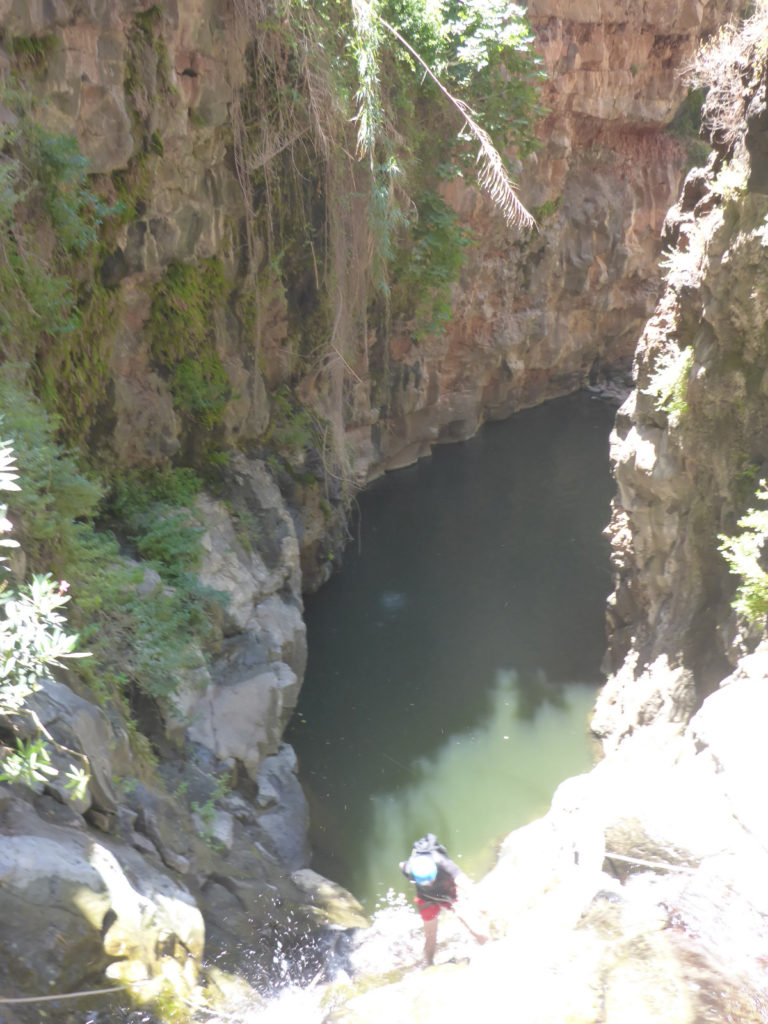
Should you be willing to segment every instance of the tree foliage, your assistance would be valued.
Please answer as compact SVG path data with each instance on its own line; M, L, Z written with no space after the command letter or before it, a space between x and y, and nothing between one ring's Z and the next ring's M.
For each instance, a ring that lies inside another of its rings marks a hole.
M55 583L50 574L33 576L30 583L18 587L6 558L0 558L0 715L8 722L16 744L16 750L0 747L0 781L21 782L31 786L46 782L60 774L51 761L50 746L60 747L46 731L28 704L28 698L40 688L55 668L64 668L64 659L88 656L75 651L77 635L66 632L62 608L69 600L66 582ZM0 440L0 491L19 491L12 443ZM77 760L69 766L65 788L71 790L75 799L83 799L88 782L87 761L83 756L67 751ZM13 526L7 516L7 505L0 503L0 544L6 548L19 546L7 535ZM17 729L21 720L31 720L33 736L23 737Z
M379 83L383 28L394 42L394 57L405 62L422 81L426 78L458 118L458 131L447 132L444 140L431 136L432 149L447 145L459 165L467 166L469 153L474 153L477 180L512 225L530 227L533 220L517 198L502 151L513 144L518 155L527 153L536 145L533 129L539 109L536 86L542 72L532 49L532 38L522 8L495 0L483 0L470 4L456 0L437 5L421 0L352 0L355 19L355 50L359 80L357 98L358 149L371 160L385 121Z
M737 522L740 532L731 536L719 535L719 549L728 564L730 572L740 580L733 603L733 608L751 622L764 622L768 611L768 572L765 567L764 548L768 535L768 486L765 480L761 480L755 496L762 506L749 509Z

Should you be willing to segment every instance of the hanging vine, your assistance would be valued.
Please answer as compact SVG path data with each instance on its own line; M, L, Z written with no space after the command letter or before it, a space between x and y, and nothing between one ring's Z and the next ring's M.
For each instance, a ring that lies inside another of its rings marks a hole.
M536 79L540 75L520 9L494 0L469 5L453 0L437 9L423 0L328 0L313 4L298 0L234 0L233 39L245 52L246 80L233 80L232 118L234 162L246 205L245 243L251 278L266 271L278 278L287 298L290 342L298 354L290 382L315 419L317 444L327 476L342 496L350 491L352 472L343 440L357 391L369 377L374 310L378 309L379 345L385 353L393 274L402 273L432 298L411 308L422 318L413 331L442 330L450 315L449 292L460 268L465 235L448 224L452 215L437 192L434 163L456 175L470 171L512 228L526 230L534 220L519 200L501 149L514 137L518 154L534 146L532 125L537 114ZM487 128L472 104L494 90L503 92L502 104L492 101Z

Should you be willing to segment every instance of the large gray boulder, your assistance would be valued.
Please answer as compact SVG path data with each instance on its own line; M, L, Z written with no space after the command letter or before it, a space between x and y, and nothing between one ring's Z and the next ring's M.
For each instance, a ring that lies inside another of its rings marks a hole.
M98 842L84 828L67 827L44 820L27 801L14 795L9 787L0 787L0 917L7 925L0 930L0 988L8 997L76 990L99 978L106 967L109 975L127 981L155 979L168 974L166 961L173 961L172 974L185 973L191 985L203 953L204 929L202 916L189 892L146 860L137 851L109 836Z
M202 665L182 681L176 701L177 720L186 723L188 737L214 754L221 762L240 763L254 782L263 759L278 752L282 734L297 699L306 664L306 630L302 616L301 579L298 544L294 524L278 488L263 461L235 455L231 469L232 502L230 506L205 495L199 499L196 512L204 527L200 582L228 596L223 611L224 643L209 672Z
M226 678L217 683L212 683L193 705L188 733L190 738L206 747L221 761L239 761L250 777L255 780L262 760L276 751L288 716L295 703L300 687L297 677L289 667L280 661L256 666L241 678Z
M59 771L59 775L51 779L47 785L57 792L62 800L72 803L81 814L91 809L101 815L100 822L106 823L117 811L118 799L113 782L115 776L124 772L130 755L126 738L116 734L107 716L99 707L79 696L67 686L51 679L41 680L41 687L27 702L56 744L47 745L53 764ZM83 800L75 801L70 791L65 789L67 771L72 765L85 768L90 776L86 795ZM22 735L26 726L36 732L33 721L20 719Z

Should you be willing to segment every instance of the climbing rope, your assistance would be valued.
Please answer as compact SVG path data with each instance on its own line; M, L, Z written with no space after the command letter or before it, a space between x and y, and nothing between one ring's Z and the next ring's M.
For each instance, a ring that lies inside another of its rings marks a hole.
M612 852L606 853L604 858L609 861L616 860L635 865L681 873L695 874L698 869L684 865L674 865L663 862L646 860Z
M0 997L0 1004L24 1004L72 999L120 992L124 992L126 988L140 986L150 983L153 979L145 979L141 981L128 982L123 985L95 990L90 990L41 996L17 997Z

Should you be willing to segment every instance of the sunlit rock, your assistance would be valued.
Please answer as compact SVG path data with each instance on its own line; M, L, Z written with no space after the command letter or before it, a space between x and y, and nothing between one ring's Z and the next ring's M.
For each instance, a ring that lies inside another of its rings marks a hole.
M628 658L618 672L608 680L599 695L591 726L594 733L602 739L606 750L614 749L617 744L640 728L655 723L660 727L672 725L672 733L679 732L696 709L697 697L692 672L681 666L670 666L666 655L660 655L653 663L638 669L634 658Z
M311 870L305 868L292 873L291 878L304 894L317 917L318 922L336 929L365 928L369 923L359 902L343 887Z
M688 733L701 752L697 757L708 762L716 776L713 785L728 802L736 821L753 836L763 848L768 849L768 823L765 812L763 790L758 780L765 778L768 767L768 753L764 739L763 725L768 708L768 651L763 644L754 654L742 659L736 672L724 682L721 689L709 696L691 721Z
M226 593L229 598L225 611L231 629L245 630L252 625L258 603L282 589L292 568L279 560L268 566L259 548L259 534L245 526L242 541L238 538L231 515L223 504L202 495L198 500L198 510L205 528L201 541L204 554L200 574L201 581L216 590Z
M302 616L299 557L294 525L278 489L263 462L236 457L232 465L233 482L239 493L239 511L234 514L221 502L201 495L196 509L204 525L201 582L226 596L223 613L226 640L210 671L201 665L195 678L187 676L176 701L178 724L186 724L189 738L210 750L221 762L240 762L254 781L262 758L277 752L284 728L297 697L306 662L306 631Z
M2 953L3 992L9 994L76 989L115 959L139 964L141 971L150 977L160 960L169 956L182 964L199 959L203 948L203 919L190 894L131 849L113 840L109 845L96 842L83 832L46 823L20 800L3 799L0 840L0 899L3 920L14 923L12 928L3 930Z

